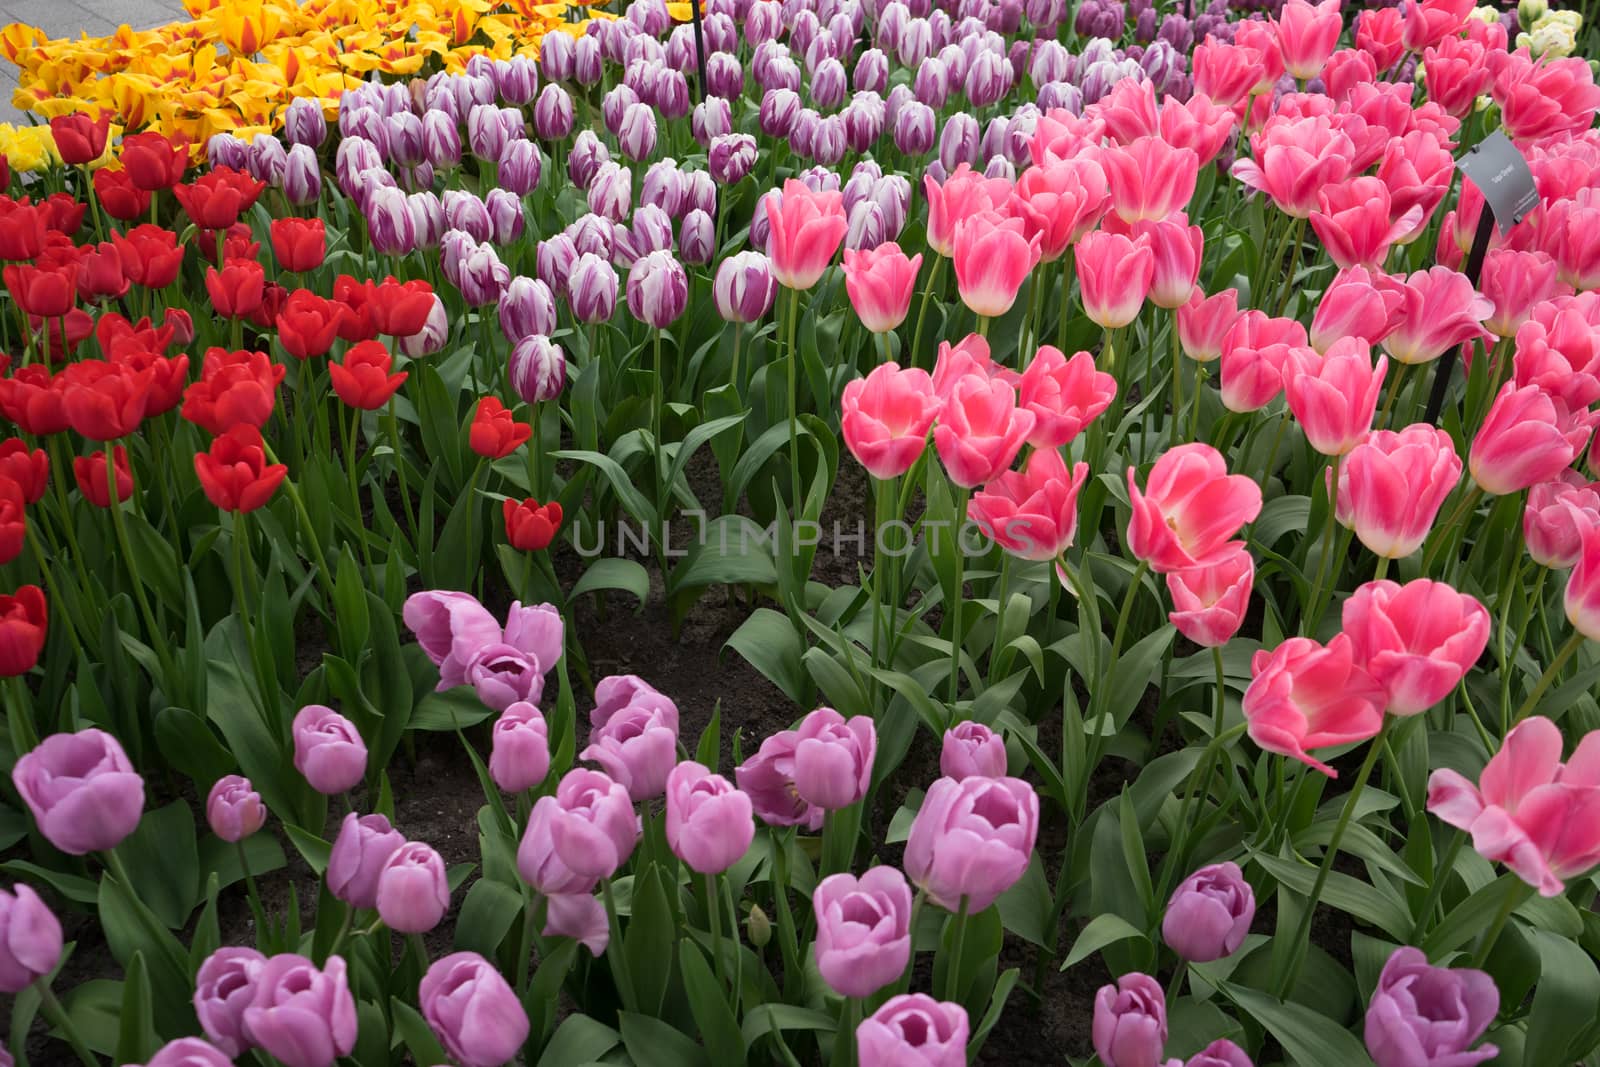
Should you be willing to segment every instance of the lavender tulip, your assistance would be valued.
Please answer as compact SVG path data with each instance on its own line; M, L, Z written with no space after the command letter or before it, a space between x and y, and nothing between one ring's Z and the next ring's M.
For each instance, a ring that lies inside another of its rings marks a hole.
M958 781L972 776L998 778L1006 776L1007 756L1003 740L988 728L978 723L969 721L958 724L943 735L940 762L940 773L944 776Z
M801 114L802 104L799 95L786 87L767 91L763 96L759 109L758 121L762 132L769 137L786 139L791 136Z
M94 727L75 732L53 734L16 761L11 781L27 805L42 835L55 847L73 856L113 848L137 828L144 801L144 784L114 736Z
M295 206L305 206L317 202L321 194L321 170L314 149L304 144L298 144L288 150L281 185L286 199Z
M1247 1053L1235 1043L1226 1039L1218 1039L1188 1059L1182 1067L1254 1067Z
M243 1014L244 1026L256 1045L289 1067L332 1067L336 1059L352 1053L357 1035L357 1008L348 986L346 964L340 956L330 956L321 970L310 960L291 953L270 957L257 976L255 998Z
M389 856L378 876L376 906L383 923L399 933L425 933L437 926L448 909L450 895L443 860L433 848L420 842L409 842L396 850Z
M509 793L515 793L535 787L544 780L549 770L550 758L547 722L534 704L520 701L511 705L502 712L493 729L491 754L488 767L491 778L499 788ZM565 363L558 347L543 339L545 351L553 350L561 366L560 376L564 382ZM540 370L536 360L533 373L522 372L537 382ZM536 389L533 395L539 399L549 399ZM516 370L517 355L513 352L513 375ZM513 377L513 387L522 392ZM525 357L522 362L526 365L530 360Z
M712 139L709 149L707 165L709 173L718 184L731 185L743 180L752 170L758 158L757 144L752 136L745 134L728 134Z
M1165 998L1161 985L1149 976L1138 972L1122 975L1115 984L1101 987L1096 996L1092 1029L1093 1045L1105 1067L1157 1067L1168 1035Z
M196 975L193 1005L203 1031L208 1039L226 1055L237 1058L253 1045L244 1032L243 1014L253 1001L258 977L268 958L254 949L245 947L224 947L216 950L202 963Z
M661 208L651 204L643 204L635 211L629 235L632 239L635 259L655 251L670 250L673 244L673 225L671 217Z
M1390 956L1381 973L1365 1017L1364 1041L1378 1067L1414 1067L1431 1064L1440 1067L1470 1067L1499 1054L1494 1045L1473 1046L1498 1014L1500 995L1492 978L1481 970L1430 966L1422 950L1401 946Z
M526 56L518 55L508 60L494 61L491 76L496 85L499 96L507 104L517 107L522 107L532 102L538 89L538 70L534 61Z
M0 890L0 992L11 994L19 993L37 980L51 974L59 963L63 945L62 929L56 917L32 888L18 882L10 891Z
M707 171L697 170L683 172L684 210L700 210L710 214L715 214L718 202L717 185Z
M516 140L507 144L498 162L497 175L500 188L519 197L529 195L538 185L542 170L542 157L536 144L529 140Z
M317 791L329 795L345 792L359 783L366 770L367 748L359 732L351 721L324 705L307 705L297 713L292 724L294 750L293 765Z
M1163 938L1181 958L1191 962L1209 962L1231 955L1239 949L1248 933L1255 914L1254 892L1236 864L1228 862L1200 868L1179 884L1169 901L1162 925Z
M223 841L234 843L244 840L260 830L265 822L267 810L248 779L237 775L227 775L217 780L208 794L206 809L207 822L215 835Z
M724 52L716 52L707 57L707 90L712 96L731 101L737 99L742 95L744 87L744 71L736 56Z
M518 275L511 279L504 290L497 311L500 324L507 341L513 344L525 337L535 334L552 334L556 327L556 309L551 288L543 281Z
M630 270L626 288L627 302L630 314L636 319L661 330L676 321L686 308L688 293L688 282L683 266L670 251L655 251L638 259Z
M415 250L417 246L416 228L405 193L397 188L379 186L370 193L364 211L368 224L368 237L375 251L385 255L403 255ZM383 174L379 171L370 173Z
M865 51L858 57L853 73L853 85L855 89L882 93L887 92L889 77L889 64L887 55L881 49L873 48Z
M961 1067L965 1064L969 1025L967 1013L960 1004L938 1001L921 993L898 995L889 999L879 1010L861 1023L856 1032L858 1059L861 1064L890 1064L924 1067Z
M295 97L284 112L284 134L290 145L302 145L315 149L321 146L327 135L327 125L320 102L307 97Z
M708 147L714 139L732 132L732 120L730 107L727 100L717 97L709 97L694 107L691 120L691 130L695 141L703 147Z
M545 141L561 141L569 136L573 128L574 114L572 98L562 86L553 83L543 86L535 104L533 117L534 129L539 139Z
M578 38L574 45L572 77L578 84L587 88L599 83L603 75L602 47L599 40L592 36ZM548 92L548 86L541 92Z
M868 997L900 978L910 960L912 893L903 874L895 868L880 865L869 870L858 879L849 873L831 875L818 883L811 898L817 921L815 952L818 970L830 989L844 997Z
M576 41L571 35L564 33L552 33L545 36L540 45L539 64L547 81L568 81L574 78L575 51Z
M477 242L488 241L493 231L493 225L485 202L472 192L459 189L447 189L441 198L446 228L466 232Z
M730 868L746 854L755 834L751 799L721 775L713 774L700 763L685 761L672 768L666 780L666 834L669 847L686 866L701 874L718 874Z
M960 781L943 777L931 785L912 827L906 848L904 866L914 883L926 891L933 903L955 912L964 896L970 912L982 911L1022 876L1028 865L1037 836L1039 803L1032 786L1018 779L971 776ZM980 849L984 859L981 864L973 862Z
M586 129L579 132L574 141L568 160L568 174L574 185L586 190L600 168L611 160L609 151L594 131Z
M775 299L777 286L767 257L758 252L745 251L724 259L718 266L713 285L715 303L719 314L725 321L743 323L758 321L768 313Z
M518 854L518 870L540 892L589 892L598 879L612 877L633 851L639 835L638 817L626 789L603 773L579 768L565 774L553 795L541 798L536 804Z
M586 324L608 321L614 312L617 297L618 283L617 274L608 260L592 253L583 253L576 261L569 275L568 286L569 303L575 320Z
M682 72L666 68L658 70L652 90L652 103L665 119L681 119L690 113L691 101L687 80Z
M423 1017L453 1060L465 1067L497 1067L514 1059L531 1031L527 1014L514 991L495 967L479 954L465 951L448 955L433 963L422 979L417 998Z
M817 124L812 141L810 154L820 166L835 167L843 158L848 147L845 123L843 115L835 114L823 117Z
M882 209L876 202L865 200L858 204L848 217L848 225L844 243L845 248L858 251L876 248L887 239L886 225Z
M640 201L641 206L650 205L658 208L670 218L679 218L685 209L685 177L674 159L663 159L652 164L646 171L641 184Z
M525 219L523 205L520 196L501 187L489 191L484 202L487 215L491 223L490 236L494 243L502 245L512 244L522 235L525 225Z
M558 233L538 243L536 250L536 272L553 295L565 296L567 291L567 280L579 254L572 239L564 233Z

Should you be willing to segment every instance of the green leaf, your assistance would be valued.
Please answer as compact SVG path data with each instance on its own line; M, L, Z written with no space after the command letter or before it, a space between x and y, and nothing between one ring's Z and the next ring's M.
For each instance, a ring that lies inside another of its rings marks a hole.
M1036 852L1030 859L1029 865L1022 878L997 899L997 907L1006 930L1038 946L1054 949L1056 932L1052 925L1053 899L1044 871L1042 862Z
M120 1029L116 1057L118 1063L141 1063L147 1061L161 1045L154 1026L152 996L148 974L142 953L136 952L128 963L122 990Z
M659 1014L674 969L672 965L676 928L659 865L652 863L643 875L635 878L630 918L623 945L629 976L633 983L636 1002L642 1010L654 1015Z
M1378 927L1402 942L1408 937L1412 922L1403 901L1374 885L1334 870L1329 875L1321 893L1322 902ZM1308 896L1314 886L1317 873L1316 869L1261 852L1252 850L1252 858L1277 880L1303 897Z
M1148 944L1148 936L1116 913L1104 913L1094 917L1079 934L1060 969L1064 971L1077 964L1108 945L1135 938Z
M1571 1062L1588 1054L1592 1049L1573 1047L1577 1038L1594 1020L1595 1005L1600 1002L1600 973L1592 957L1574 942L1536 928L1529 931L1537 947L1541 962L1541 973L1528 1020L1528 1035L1523 1062L1527 1064L1553 1064Z
M597 467L605 477L625 509L634 520L654 530L657 524L655 510L635 486L622 466L609 456L586 450L560 450L549 453L553 459L567 459Z
M194 816L186 803L180 800L143 816L136 830L118 849L140 900L171 929L183 928L199 898L199 865Z
M597 560L587 568L574 585L569 595L572 600L584 594L604 590L618 590L630 593L639 601L641 609L649 597L650 585L649 574L641 564L634 560L617 557L608 557Z
M205 792L201 785L208 785L232 771L236 764L234 757L217 739L215 734L202 718L186 708L168 707L159 712L155 720L155 737L163 757L168 763L194 780L198 791Z
M484 877L474 883L463 902L456 924L454 945L457 950L470 950L492 959L512 925L523 912L523 898L521 894L502 883Z
M710 1062L705 1053L691 1038L658 1019L624 1011L618 1013L622 1040L635 1064L647 1064L651 1067L709 1067Z
M158 1033L194 1033L197 1023L189 1001L194 990L190 979L188 954L162 922L116 878L106 875L100 881L98 907L101 925L114 957L127 968L136 952L142 954L150 979Z
M414 1064L444 1064L449 1062L449 1057L423 1018L417 1010L397 997L391 997L390 1005L395 1031L412 1055Z
M296 848L309 867L320 877L325 872L331 853L331 845L316 835L290 824L285 824L285 829Z
M775 1031L814 1031L820 1034L832 1034L837 1028L837 1019L831 1014L814 1009L774 1002L757 1005L745 1013L742 1028L746 1046L753 1047L755 1042Z
M576 958L579 942L563 939L564 943L554 948L541 960L525 995L524 1006L530 1019L531 1037L537 1048L553 1024L558 1005L560 990Z
M81 904L93 904L98 900L100 891L97 883L86 878L57 871L23 860L12 860L0 864L0 869L11 875L24 875L48 885L68 899Z
M1146 853L1138 817L1133 805L1131 792L1124 788L1119 804L1118 819L1124 859L1134 885L1138 892L1147 917L1155 911L1154 892Z
M720 713L721 703L720 699L714 704L712 716L700 736L696 749L695 760L714 772L717 770L720 751Z
M727 640L725 646L736 651L759 672L797 703L802 701L807 688L807 679L801 660L804 647L793 625L785 615L767 608L757 608Z
M123 999L123 982L104 979L92 979L81 983L65 993L62 998L64 1009L82 1038L91 1049L108 1057L114 1057L121 1032L120 1021ZM26 1044L26 1037L13 1034L11 1048L22 1049ZM36 999L37 993L30 990L18 996L19 1005L22 996L31 994Z
M1297 1003L1284 1003L1269 995L1231 982L1222 982L1219 988L1236 1006L1250 1015L1279 1041L1289 1062L1299 1067L1370 1067L1372 1062L1360 1040L1332 1020Z
M1432 960L1461 947L1483 933L1504 902L1511 883L1520 879L1514 874L1508 872L1478 889L1454 908L1427 934L1420 946Z
M1001 975L992 992L987 1010L977 1027L972 1033L968 1043L966 1053L969 1062L976 1062L979 1053L988 1036L1001 1019L1007 1001L1020 976L1020 969L1012 968Z
M706 1051L717 1066L740 1067L745 1061L745 1046L739 1025L728 1002L728 995L720 986L699 948L688 938L680 943L679 963L690 1007ZM625 1023L624 1034L626 1039L627 1029Z
M621 1035L615 1030L586 1015L572 1014L564 1020L546 1047L536 1067L563 1067L595 1061L622 1042Z
M469 728L493 716L495 712L479 701L471 687L457 687L441 692L429 692L419 700L410 718L408 729L438 732Z

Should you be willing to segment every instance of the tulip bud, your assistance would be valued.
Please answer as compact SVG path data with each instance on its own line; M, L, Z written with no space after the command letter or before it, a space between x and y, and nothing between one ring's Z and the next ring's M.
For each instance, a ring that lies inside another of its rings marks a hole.
M587 189L601 166L610 161L609 151L593 130L586 129L579 132L573 144L568 161L568 174L574 185L582 189Z
M777 284L766 256L758 252L744 251L723 260L717 270L713 286L715 303L720 317L729 322L744 323L757 321L766 315L771 308L776 296Z
M731 185L743 180L752 170L758 158L758 151L755 139L748 134L727 134L713 139L709 147L707 166L713 180L722 185Z
M382 921L393 930L402 933L425 933L437 926L448 909L450 894L443 860L434 849L420 842L411 842L403 845L390 855L377 879L376 906Z
M442 203L438 196L430 191L410 194L407 198L408 209L412 215L418 248L436 248L447 228Z
M570 273L568 284L568 299L574 318L586 324L606 321L611 318L615 308L618 285L616 272L608 261L592 253L584 253L578 257Z
M536 251L536 272L552 294L565 295L567 287L567 279L578 256L578 252L571 238L564 233L559 233L539 242Z
M934 146L936 118L933 108L915 100L904 106L896 117L893 133L894 144L901 153L912 156L923 156Z
M647 169L641 185L640 204L657 206L671 218L679 218L685 209L685 177L674 159L663 159L654 163Z
M878 48L867 49L857 60L853 74L854 89L882 93L887 90L889 77L889 65L887 55Z
M1520 27L1524 30L1530 30L1540 19L1544 18L1549 9L1548 0L1521 0L1517 5L1517 17Z
M314 149L304 144L297 144L290 149L287 155L282 184L286 199L295 206L304 206L314 203L319 199L321 191L321 172Z
M660 330L669 326L682 314L687 304L688 282L683 266L670 251L654 251L637 260L630 271L626 289L627 303L631 316Z
M329 795L346 792L360 782L366 770L367 748L354 724L331 709L320 705L308 705L297 713L292 724L294 748L293 765L316 791Z
M436 293L433 297L433 302L423 329L415 334L400 338L398 344L400 351L409 358L416 358L437 353L442 350L448 338L449 330L449 319L442 300Z
M571 133L574 120L572 97L559 84L547 84L541 91L534 106L534 129L539 139L545 141L562 141Z
M631 171L614 162L608 162L600 167L588 189L587 201L590 211L614 222L620 222L628 216L632 197L632 178Z
M942 129L939 140L939 161L947 172L954 172L961 163L976 165L979 161L980 130L976 119L968 112L958 112L951 115Z
M765 948L771 941L773 926L765 912L758 904L752 904L746 923L746 930L748 939L753 946L758 949Z
M219 133L211 137L207 142L207 152L208 164L212 169L225 168L236 170L244 170L248 167L249 145L241 139L230 133ZM375 160L373 165L379 165Z
M545 281L519 276L512 279L505 289L498 307L499 322L506 339L513 344L522 338L535 334L552 334L555 330L557 321L554 300L551 289Z
M321 105L317 100L307 97L296 97L287 107L284 117L284 134L290 145L303 145L314 149L320 146L327 136L327 124L324 118Z
M621 153L631 161L644 160L654 153L657 137L655 114L648 105L641 102L629 104L624 111L615 130Z
M526 56L518 55L506 60L493 62L491 77L495 82L499 95L507 104L521 108L532 101L538 88L538 73L534 61Z
M472 192L460 189L447 189L441 198L446 228L465 232L478 242L488 240L494 228L485 202Z
M613 224L602 216L590 213L581 217L568 227L566 233L572 240L576 251L579 255L589 253L608 259L612 257Z
M848 147L845 125L843 115L836 114L823 117L818 123L811 144L811 155L820 166L832 168L841 161Z
M714 223L710 215L696 208L685 215L679 234L678 247L684 262L693 265L704 265L711 263L715 253L715 243Z
M397 188L377 187L372 192L364 209L368 224L368 237L374 250L384 255L403 255L415 250L418 245L415 224L408 205L406 194Z
M423 129L421 120L413 112L403 112L384 119L380 128L381 136L379 144L391 162L406 167L413 166L424 158Z
M492 104L477 104L469 111L467 123L468 142L473 155L480 160L490 162L497 161L508 140L506 129L500 119L500 109Z
M574 45L573 56L572 78L579 84L587 88L599 83L603 75L603 59L600 41L594 35L578 38Z
M251 143L247 168L254 178L274 186L280 186L287 163L287 153L281 141L269 134L258 134Z
M242 841L261 829L267 816L267 810L248 779L237 775L229 775L217 780L208 795L206 811L208 825L221 840L231 843Z
M501 188L519 197L528 195L538 186L542 169L542 157L537 145L529 140L515 140L507 145L498 161L497 176Z
M423 156L435 169L447 170L459 165L462 154L462 144L457 121L441 111L429 111L423 117Z
M522 235L525 224L523 205L519 195L505 189L498 188L489 190L485 203L486 211L491 224L491 238L496 244L507 245L513 243Z
M513 390L527 403L533 404L559 397L566 383L566 361L562 348L541 334L531 334L517 341L509 356L508 377Z
M700 210L714 215L717 209L718 197L716 184L708 172L696 171L683 172L683 184L685 193L684 210Z

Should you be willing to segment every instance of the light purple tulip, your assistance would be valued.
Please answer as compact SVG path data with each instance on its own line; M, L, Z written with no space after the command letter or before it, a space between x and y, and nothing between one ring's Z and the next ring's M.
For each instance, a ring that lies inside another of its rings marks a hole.
M304 206L317 202L321 192L321 172L314 148L301 144L289 149L282 178L282 186L286 199L295 206Z
M627 789L632 800L639 801L661 796L675 761L679 718L674 702L635 676L614 676L603 679L596 689L596 706L590 713L591 732L588 745L579 758L600 764L608 775Z
M476 243L489 240L493 228L487 207L482 199L472 192L459 189L448 189L440 196L446 228L466 232Z
M966 1010L960 1004L937 1001L924 993L893 996L876 1012L861 1023L856 1032L858 1061L863 1064L903 1067L965 1067L969 1024Z
M1494 1045L1474 1046L1498 1013L1500 996L1492 977L1480 970L1431 966L1422 950L1400 946L1387 960L1367 1010L1364 1028L1365 1045L1378 1067L1470 1067L1499 1054Z
M587 88L599 83L603 76L602 44L596 36L586 36L578 39L574 45L573 68L572 78L579 84ZM541 132L541 139L546 136Z
M853 84L856 91L865 90L882 93L887 90L890 71L887 55L881 49L873 48L865 51L857 59L853 74Z
M197 973L193 1005L205 1036L228 1056L237 1058L253 1044L244 1034L243 1014L253 1001L258 977L268 957L249 947L224 947L216 950L202 963Z
M1253 890L1236 864L1228 862L1202 867L1181 882L1170 898L1162 925L1163 939L1181 958L1190 962L1209 962L1231 955L1239 949L1249 932L1256 908Z
M538 88L538 68L533 60L523 55L517 55L508 60L501 60L494 62L491 76L495 83L500 96L506 103L515 107L522 107L533 101Z
M144 783L115 737L95 727L76 732L53 734L19 759L11 772L13 784L27 805L44 837L60 851L76 856L113 848L137 828L144 803Z
M798 738L797 730L784 730L768 736L754 755L747 758L735 771L735 778L739 788L750 796L755 814L770 826L802 826L812 833L821 829L826 815L825 810L802 799L795 786L793 771Z
M684 194L684 211L700 210L713 215L717 212L718 196L716 183L705 169L682 172L682 183Z
M320 147L327 134L327 123L324 117L321 104L317 100L306 97L296 97L287 107L284 118L285 125L284 130L286 138L291 145L303 145L314 149Z
M805 802L828 811L843 809L863 799L870 784L876 748L876 734L871 716L857 716L847 719L834 709L822 706L805 716L797 729L794 774L796 791Z
M545 85L540 92L534 107L533 124L538 140L550 142L564 140L571 134L574 122L574 108L571 95L561 86L553 83Z
M623 156L632 161L640 161L648 158L656 151L657 133L655 112L646 104L641 102L628 105L621 117L616 133L620 150Z
M932 784L914 821L905 850L904 868L913 882L926 891L934 904L955 912L965 896L971 914L984 910L1025 873L1036 841L1039 817L1039 798L1030 784L1017 778L971 776L960 781L943 777Z
M678 244L681 257L686 264L701 266L709 264L715 256L715 225L710 215L696 208L686 214L679 231Z
M423 131L423 157L438 170L448 170L460 164L463 148L457 120L443 111L429 111L422 117Z
M421 980L418 998L423 1017L452 1059L464 1067L498 1067L514 1059L531 1031L528 1017L515 992L492 964L475 952L454 953L433 963Z
M941 775L958 781L973 776L996 778L1004 777L1007 769L1007 754L1003 740L987 727L967 720L948 730L943 737L940 760Z
M548 335L555 332L557 319L554 297L548 285L540 280L517 275L509 282L498 305L497 314L502 331L508 342L515 343L525 337L536 334Z
M225 168L236 170L246 170L248 166L249 152L249 144L231 133L218 133L207 140L207 162L212 169Z
M379 877L390 856L406 843L404 836L392 828L387 818L380 814L357 817L353 812L346 815L331 851L326 875L329 888L335 897L355 908L371 908L376 907Z
M283 143L271 134L260 133L251 142L247 168L256 179L276 187L281 186L283 176L287 163L287 153Z
M685 175L675 160L669 158L657 161L648 167L641 184L640 204L657 206L671 218L679 218L685 209L686 192Z
M525 217L521 198L515 193L503 188L494 188L487 193L484 204L491 226L490 239L498 245L509 245L520 239L525 227Z
M797 93L787 88L776 88L765 92L759 106L758 120L762 132L769 137L786 139L791 137L802 110L802 102Z
M1218 1039L1186 1060L1183 1067L1254 1067L1247 1053L1232 1041L1225 1039Z
M171 1041L158 1050L145 1065L130 1065L130 1067L230 1067L234 1059L207 1042L198 1038L188 1037Z
M606 217L592 213L587 213L568 226L566 232L573 242L575 250L579 255L590 254L606 259L611 259L614 229L614 224Z
M601 99L601 116L605 127L613 136L617 136L628 109L643 102L635 87L626 82L614 86ZM635 69L635 79L643 79L642 69Z
M265 822L267 811L258 792L253 789L249 779L236 775L228 775L218 779L208 794L206 809L208 823L214 834L223 841L234 843L244 840L260 830Z
M491 754L488 767L490 775L499 788L509 793L515 793L535 787L542 782L548 773L550 761L547 723L537 707L531 703L521 702L510 705L500 716L493 727Z
M576 41L570 34L547 34L540 44L539 64L547 81L570 81L574 74L575 49Z
M701 874L719 874L730 868L747 853L754 836L753 809L751 799L721 775L714 774L698 762L684 761L673 768L666 781L666 833L668 842L675 855L692 869Z
M614 222L624 221L630 214L632 191L632 172L616 162L607 162L598 169L588 188L587 203L591 212Z
M564 233L558 233L538 243L536 251L536 268L538 276L546 285L553 295L566 296L567 284L572 268L578 257L578 252L571 238Z
M583 253L576 261L569 276L568 287L569 304L575 320L586 324L608 321L614 313L619 282L616 272L608 260L592 253Z
M732 132L732 114L727 100L713 96L696 105L693 111L691 121L691 133L697 143L703 148L709 148L713 140Z
M662 330L676 321L686 308L688 296L688 279L683 266L670 251L653 251L639 258L630 270L626 288L627 305L633 318Z
M666 211L652 204L642 204L634 213L631 227L628 232L632 240L635 260L651 252L671 250L673 244L673 221Z
M567 380L566 359L563 349L543 334L531 334L520 339L514 346L509 359L508 373L512 388L525 402L532 404L555 399L564 389Z
M449 906L449 891L444 863L438 853L428 845L418 842L407 842L390 855L378 877L376 906L381 919L390 929L403 933L426 933L439 924Z
M516 140L508 143L498 160L497 177L501 189L519 197L528 196L538 185L542 171L542 157L536 144L528 140Z
M15 994L54 971L60 960L63 944L62 929L56 917L32 888L18 882L10 891L0 890L0 992Z
M1093 1045L1105 1067L1159 1067L1168 1032L1164 991L1155 979L1143 973L1129 973L1120 977L1115 984L1101 987L1096 996L1092 1028Z
M831 875L818 883L811 898L818 923L815 950L818 969L827 985L840 996L866 998L900 978L910 960L912 892L901 871L887 866L876 866L858 878L848 873Z
M829 58L822 61L814 72L809 89L811 101L818 109L831 111L839 107L844 101L848 88L848 80L843 66L836 58Z
M731 185L743 180L752 170L758 158L758 151L755 139L748 134L728 134L712 139L709 149L707 167L714 181L722 185Z
M707 91L713 96L730 101L738 99L743 94L744 84L744 74L742 66L736 56L723 51L717 51L707 57Z
M518 868L525 880L542 893L590 893L599 879L612 877L631 854L639 836L639 822L625 787L601 772L577 768L564 775L554 795L543 797L536 803L518 853Z
M368 751L360 733L349 719L323 705L309 705L300 709L292 723L294 750L293 765L319 793L333 795L347 791L360 782L366 770Z
M257 977L255 998L243 1015L244 1029L253 1043L289 1067L332 1067L336 1059L352 1053L357 1035L356 1007L348 985L345 960L338 956L330 956L322 970L306 957L284 953L267 960Z

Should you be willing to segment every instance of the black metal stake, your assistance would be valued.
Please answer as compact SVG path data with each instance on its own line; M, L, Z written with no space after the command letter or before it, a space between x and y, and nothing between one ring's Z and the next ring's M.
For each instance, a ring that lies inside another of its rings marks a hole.
M1474 287L1478 286L1484 260L1495 224L1494 214L1486 202L1482 207L1477 227L1465 267L1465 273ZM1448 386L1461 348L1459 344L1442 355L1436 368L1433 388L1425 411L1425 422L1437 426Z
M703 36L701 10L701 0L689 0L696 52L698 75L698 102L704 102L707 93L706 78L706 57Z

